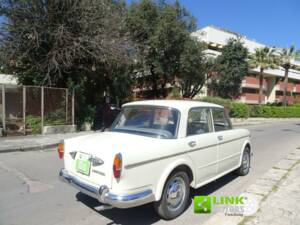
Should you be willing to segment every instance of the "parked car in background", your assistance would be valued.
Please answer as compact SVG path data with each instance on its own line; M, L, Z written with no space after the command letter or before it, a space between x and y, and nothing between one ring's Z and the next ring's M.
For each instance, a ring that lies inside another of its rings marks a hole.
M190 188L198 188L232 171L243 176L249 173L251 152L249 131L245 129L233 129L231 123L222 106L197 101L169 100L152 100L135 102L125 104L109 131L65 140L59 147L60 156L64 158L64 164L65 168L60 171L60 178L84 193L97 199L106 207L128 208L153 202L155 210L163 219L172 219L178 216L186 209L190 194Z

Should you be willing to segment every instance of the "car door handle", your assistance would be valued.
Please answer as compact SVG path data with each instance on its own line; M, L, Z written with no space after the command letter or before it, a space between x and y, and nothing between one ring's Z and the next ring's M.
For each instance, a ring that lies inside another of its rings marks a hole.
M188 143L190 147L195 147L196 146L196 142L195 141L191 141Z
M221 136L218 136L218 140L221 141L223 140L223 136L219 135Z

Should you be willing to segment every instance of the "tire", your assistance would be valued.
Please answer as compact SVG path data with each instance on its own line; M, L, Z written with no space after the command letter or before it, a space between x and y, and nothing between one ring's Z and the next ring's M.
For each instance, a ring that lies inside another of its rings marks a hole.
M180 171L174 171L169 177L165 184L163 191L162 196L160 201L154 203L155 210L160 217L166 220L170 220L175 218L182 214L186 208L188 204L190 195L190 185L189 178L186 172ZM174 196L170 196L171 193Z
M240 176L244 176L248 174L250 170L250 166L251 158L250 149L249 147L245 147L245 149L244 149L241 163L240 167L236 170L236 174Z

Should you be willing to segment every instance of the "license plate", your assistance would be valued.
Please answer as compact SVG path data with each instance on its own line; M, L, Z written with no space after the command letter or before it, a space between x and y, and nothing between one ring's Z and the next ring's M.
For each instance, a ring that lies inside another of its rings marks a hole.
M88 176L90 173L90 168L91 162L89 161L90 155L81 153L80 152L79 156L76 161L76 171L83 174Z

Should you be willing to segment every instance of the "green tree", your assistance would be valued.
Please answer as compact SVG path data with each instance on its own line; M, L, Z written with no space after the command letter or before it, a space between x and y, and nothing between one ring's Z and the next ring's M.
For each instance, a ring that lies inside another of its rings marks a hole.
M142 1L133 3L130 5L126 18L127 28L136 47L138 57L137 70L139 74L141 74L146 83L150 83L152 88L152 97L157 97L161 96L166 97L166 84L173 82L175 76L178 72L179 66L180 55L183 50L185 41L189 38L190 32L196 28L194 19L177 1L173 4L168 4L164 1L142 0Z
M243 79L247 74L248 70L247 58L248 54L247 50L239 40L230 39L227 44L223 47L221 51L221 55L218 56L215 61L215 68L214 68L216 75L212 77L211 86L212 90L219 96L223 98L229 98L233 99L237 98L240 94L241 83Z
M274 48L263 47L261 48L257 48L254 53L249 56L249 66L252 68L258 68L259 70L259 97L258 101L260 105L262 103L263 95L263 84L264 74L264 70L269 69L277 68L278 66L278 59L275 55L275 51L276 52Z
M284 106L287 106L287 95L288 77L289 71L292 66L292 61L295 60L300 60L300 50L296 50L294 45L289 48L286 48L281 50L279 54L280 54L280 65L284 68L285 72L284 81L284 88L283 95L284 97L283 102Z
M194 39L190 38L185 42L184 49L180 57L180 66L178 76L179 84L183 98L194 98L200 91L204 85L206 81L208 76L207 77L209 66L209 62L204 52L205 48L205 45Z
M76 88L81 94L77 98L84 97L84 104L94 106L100 103L104 92L109 93L115 98L122 98L131 92L129 70L131 63L132 47L124 28L124 17L126 10L125 4L121 1L101 0L70 0L66 1L56 0L45 1L41 0L34 1L28 0L2 0L0 4L0 16L4 16L6 20L0 27L1 40L0 51L1 55L0 59L5 63L4 67L8 72L16 74L20 83L31 85L41 85ZM118 82L123 79L129 82ZM83 110L87 107L79 107Z

